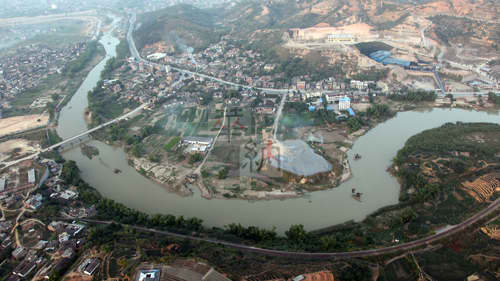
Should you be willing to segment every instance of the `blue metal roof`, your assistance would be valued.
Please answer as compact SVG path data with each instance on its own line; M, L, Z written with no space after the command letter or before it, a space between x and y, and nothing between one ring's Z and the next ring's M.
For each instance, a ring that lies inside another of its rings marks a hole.
M348 108L347 110L350 116L355 116L355 113L352 108Z
M409 67L411 63L411 62L399 59L394 58L392 57L392 53L388 51L383 51L379 50L381 51L377 51L370 54L369 57L374 60L385 65L391 64L395 65L399 65L405 67Z

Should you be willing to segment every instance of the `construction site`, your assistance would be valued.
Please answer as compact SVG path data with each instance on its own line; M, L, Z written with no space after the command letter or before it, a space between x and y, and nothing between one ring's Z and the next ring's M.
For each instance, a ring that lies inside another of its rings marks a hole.
M371 25L361 21L339 22L336 27L324 22L307 28L292 28L284 33L282 47L289 50L297 56L303 57L312 52L318 52L332 64L340 63L347 57L351 62L355 62L354 73L366 71L374 67L379 69L388 68L398 76L390 81L398 86L406 86L413 89L456 91L471 91L475 89L495 89L498 85L499 70L496 63L497 53L493 47L500 25L496 22L483 22L473 19L436 13L424 16L410 11L405 14L398 10L399 19L388 27L381 28L377 24ZM438 69L441 81L426 81L426 75ZM436 11L443 10L443 7L435 7ZM371 15L374 22L378 16ZM389 74L388 79L394 76Z

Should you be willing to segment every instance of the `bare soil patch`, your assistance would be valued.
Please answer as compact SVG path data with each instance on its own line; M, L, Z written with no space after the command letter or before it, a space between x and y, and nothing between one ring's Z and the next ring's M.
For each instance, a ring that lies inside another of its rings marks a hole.
M40 115L30 115L18 116L2 119L0 121L0 136L3 136L32 129L42 126L46 126L49 121L49 114L44 114Z

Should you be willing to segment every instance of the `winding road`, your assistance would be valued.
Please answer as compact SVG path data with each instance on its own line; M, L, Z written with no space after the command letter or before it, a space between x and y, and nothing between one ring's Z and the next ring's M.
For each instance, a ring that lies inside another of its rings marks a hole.
M170 69L195 76L201 77L210 80L223 84L235 87L241 87L245 89L255 89L260 90L264 92L278 94L285 94L290 90L288 89L259 88L227 81L211 76L197 72L194 72L189 70L176 67L169 64L161 64L149 61L141 57L137 49L133 36L133 32L135 28L136 17L136 13L132 13L129 19L129 28L127 34L127 40L129 47L130 52L137 61L142 62L147 65L156 66L162 66L160 67L168 66Z
M289 92L292 89L284 89L262 88L245 85L223 80L212 76L197 72L192 71L174 66L169 64L161 64L149 61L141 57L138 51L133 37L133 33L135 26L136 18L136 14L132 13L129 19L129 28L127 34L127 40L129 47L130 52L137 61L142 62L147 65L164 67L167 66L171 69L187 74L200 77L226 85L236 87L240 87L244 89L253 89L268 93L269 94L278 94L283 95ZM451 94L455 96L465 96L486 95L489 91L473 92L444 92L444 86L437 73L434 73L437 82L439 87L443 92L443 94ZM441 48L441 52L438 57L438 59L440 62L444 54L444 50ZM325 90L324 93L337 93L338 91Z

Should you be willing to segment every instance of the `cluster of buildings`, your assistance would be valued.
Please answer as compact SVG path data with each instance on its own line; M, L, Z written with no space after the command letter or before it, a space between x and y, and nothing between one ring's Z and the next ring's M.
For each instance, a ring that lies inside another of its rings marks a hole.
M497 82L493 80L487 79L477 75L469 75L471 76L464 77L462 81L462 82L466 84L470 87L479 89L484 90L493 90L499 88L496 86L498 86Z
M12 99L27 90L38 86L42 80L53 74L61 73L66 63L74 59L87 49L87 43L76 43L62 48L54 48L41 44L33 44L27 45L17 48L16 53L10 56L4 56L0 58L0 98L4 107L7 99ZM34 107L39 106L38 102L33 104Z
M184 68L190 68L207 75L238 84L259 88L291 89L298 90L307 90L311 89L330 90L342 89L346 88L345 83L336 81L332 78L319 81L312 81L308 75L293 77L285 77L285 73L280 69L278 64L270 63L266 62L261 54L252 50L247 50L232 42L229 37L223 37L221 41L211 45L203 51L194 54L190 53L184 53L177 55L169 55L159 52L168 49L163 45L159 44L150 46L142 50L143 56L152 58L159 63L178 65ZM140 72L154 72L154 67L143 62L136 62L131 60L131 68ZM216 84L218 83L208 81L207 83ZM174 78L166 78L174 82Z
M23 231L27 232L30 238L39 240L33 246L28 248L21 245L16 245L11 236L7 236L3 241L0 247L0 251L9 251L10 248L15 247L11 253L12 260L15 266L7 280L12 281L17 281L36 275L43 279L48 279L52 272L57 271L61 268L65 268L70 264L77 253L84 245L87 241L84 234L86 230L85 225L75 223L51 222L46 229L34 223L23 225ZM45 240L39 238L48 236L42 233L46 231L54 232L57 238ZM94 273L89 271L89 276ZM3 232L0 236L6 236Z
M35 187L37 180L37 170L41 172L43 169L43 167L28 161L23 165L12 167L5 171L0 175L0 201L2 201L8 205L11 203L16 201L15 196L18 192Z
M86 244L86 225L74 222L53 221L46 225L36 219L20 219L17 227L15 217L0 222L0 254L10 253L11 258L7 261L13 265L13 269L6 280L15 281L32 277L36 274L40 278L48 279L52 272L57 271L70 265L77 253ZM82 207L81 202L76 201L78 193L67 186L61 178L62 165L50 159L38 159L22 162L17 166L8 169L26 171L26 177L31 189L44 185L46 188L39 189L37 193L33 193L26 198L22 195L28 190L24 189L10 188L3 191L1 199L2 205L10 209L29 209L35 215L49 201L62 203L65 207L58 211L64 216L78 218L97 214L94 206ZM14 239L13 228L20 227L22 231L18 239ZM93 274L88 269L89 275Z
M290 39L297 41L316 41L328 43L349 44L355 43L361 40L374 39L377 35L371 32L372 27L366 24L362 23L355 24L337 27L332 27L327 23L323 22L308 28L293 28L289 30L287 34Z

